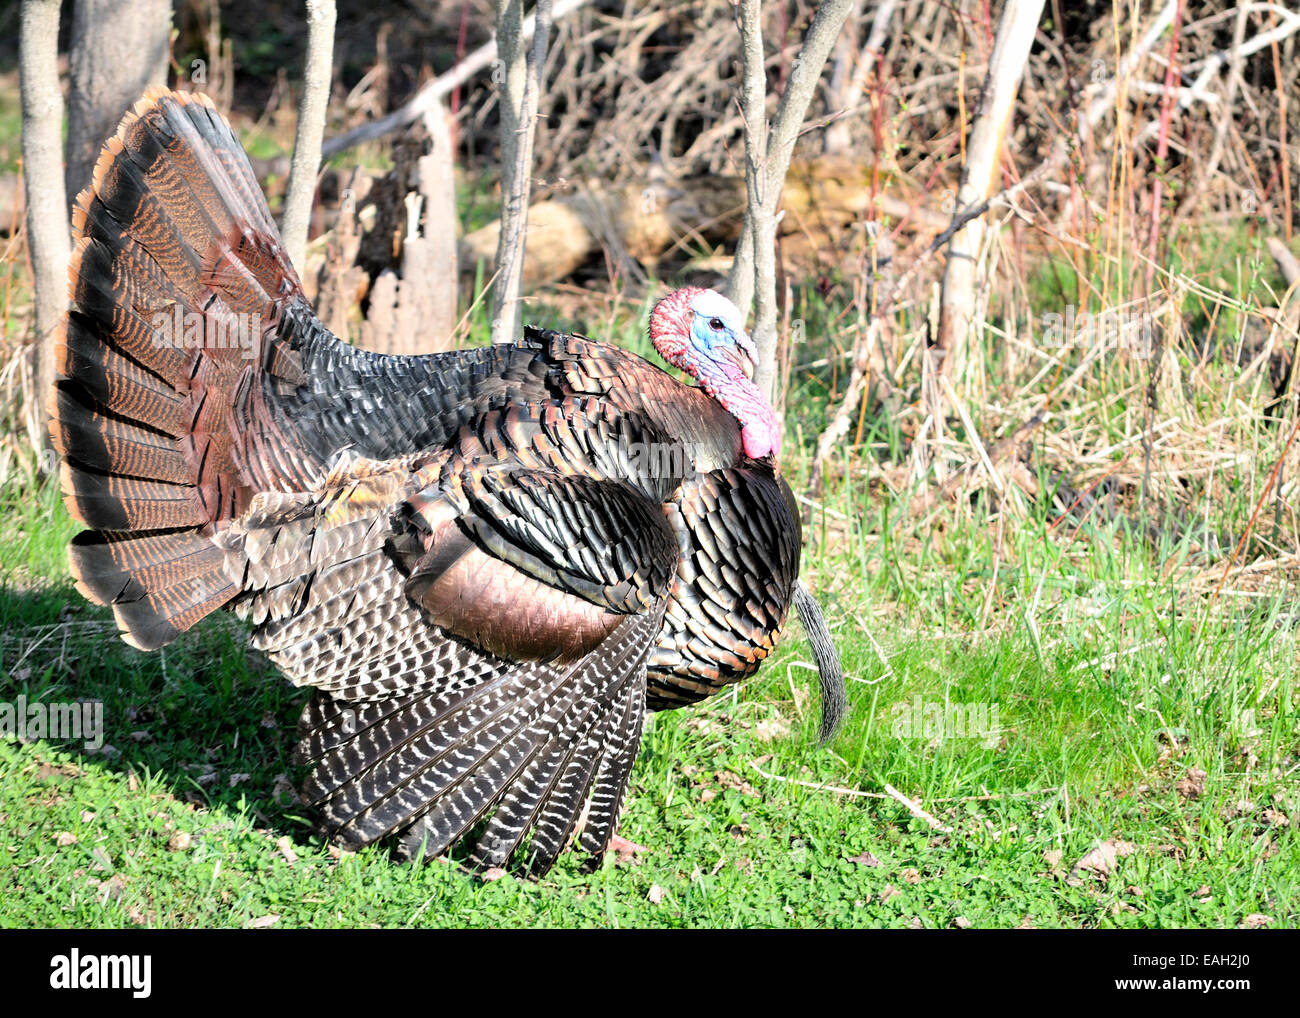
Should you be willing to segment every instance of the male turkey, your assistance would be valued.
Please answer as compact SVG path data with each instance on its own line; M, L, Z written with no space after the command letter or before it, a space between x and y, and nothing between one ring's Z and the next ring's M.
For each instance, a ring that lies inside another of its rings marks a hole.
M354 847L397 833L405 850L434 855L473 835L472 863L499 866L516 857L536 873L550 868L587 812L579 844L597 860L613 837L646 712L701 699L753 673L775 644L792 599L800 606L823 668L824 729L838 718L843 682L818 609L797 580L801 533L790 489L777 473L778 420L751 381L754 353L735 306L711 290L683 289L659 302L650 323L657 350L701 383L687 387L639 357L577 336L529 329L520 344L418 357L379 356L332 336L312 314L240 144L205 95L150 90L127 115L105 147L73 217L80 236L70 270L72 297L51 413L69 511L90 528L71 543L72 570L85 597L112 606L126 641L146 651L164 645L220 607L253 621L252 641L295 683L317 689L300 722L299 758L311 766L305 794L319 808L324 831Z

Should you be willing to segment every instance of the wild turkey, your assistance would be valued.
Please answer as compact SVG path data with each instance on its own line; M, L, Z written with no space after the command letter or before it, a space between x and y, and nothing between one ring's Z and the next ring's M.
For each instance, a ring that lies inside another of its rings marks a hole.
M397 833L404 851L432 856L473 835L472 864L503 865L513 857L540 873L555 863L587 810L579 844L597 860L614 833L646 712L701 699L753 673L774 646L793 598L804 616L822 665L824 727L834 726L843 697L838 661L814 601L797 581L801 535L792 495L774 465L780 435L774 413L750 381L754 352L735 307L713 291L682 289L657 305L650 326L658 351L702 384L687 387L638 356L576 336L529 328L520 344L419 357L378 356L341 342L314 318L238 140L204 95L150 90L105 144L90 187L76 202L72 297L51 413L69 511L91 529L76 536L69 552L79 590L93 602L111 605L126 641L143 650L159 648L220 607L253 621L252 639L295 684L316 687L300 723L298 759L311 767L304 794L319 808L324 832L355 847Z

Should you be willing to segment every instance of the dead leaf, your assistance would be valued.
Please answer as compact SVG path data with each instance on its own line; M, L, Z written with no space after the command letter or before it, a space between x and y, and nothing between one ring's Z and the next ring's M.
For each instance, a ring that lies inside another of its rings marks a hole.
M62 831L57 834L55 839L58 846L65 847L76 843L78 839L76 835L68 831Z
M288 835L284 835L275 842L277 848L289 866L294 866L298 860L298 856Z
M268 914L251 920L249 924L249 928L258 929L268 928L278 923L280 919L280 915L276 914Z
M293 784L285 773L280 773L275 777L272 791L272 795L276 802L282 805L289 805L297 801L297 791Z
M900 874L907 884L914 885L919 884L921 880L921 875L918 869L909 867L902 870Z
M861 854L847 859L848 862L874 868L880 866L880 860L869 851L864 850Z
M954 919L954 924L961 929L969 929L972 925L970 921L964 916L959 916Z
M880 893L880 899L882 903L888 901L892 898L902 893L891 884L887 883Z
M1204 792L1207 772L1194 766L1187 770L1185 777L1175 787L1179 794L1188 799L1199 798Z
M485 883L494 882L500 879L506 875L506 870L499 866L493 866L483 871L480 875L481 881Z
M647 897L651 903L656 905L660 904L663 899L665 892L663 888L656 884L652 884L649 890Z
M116 902L120 900L126 888L124 877L119 874L115 874L107 880L99 884L102 893L100 899L102 903L110 900Z
M790 731L789 723L780 718L760 721L755 727L755 738L764 743L769 743L788 736Z
M758 795L757 790L748 782L731 771L715 772L715 780L720 787L738 791L745 795L754 796Z
M1263 914L1253 913L1245 916L1241 924L1244 928L1251 929L1256 929L1265 927L1273 922L1273 918Z
M171 835L168 844L168 850L175 852L181 852L188 851L192 844L192 836L189 832L181 831L177 831Z
M1072 869L1075 874L1082 870L1104 878L1108 877L1115 869L1119 858L1123 858L1133 854L1136 849L1132 843L1111 839L1098 844L1076 863Z
M608 844L608 850L613 852L616 863L622 863L633 862L639 865L641 860L636 857L640 853L646 853L650 851L647 847L630 841L615 833Z

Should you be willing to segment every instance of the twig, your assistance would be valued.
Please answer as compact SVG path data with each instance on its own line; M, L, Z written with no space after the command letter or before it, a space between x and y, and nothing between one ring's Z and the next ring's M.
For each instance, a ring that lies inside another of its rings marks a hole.
M1159 237L1160 215L1164 181L1163 175L1169 149L1169 130L1173 112L1173 94L1177 73L1177 60L1183 16L1183 4L1180 0L1176 7L1168 60L1164 82L1164 91L1161 109L1159 135L1156 154L1156 172L1153 187L1148 244L1148 264L1146 276L1146 294L1151 295L1157 256L1157 245Z
M1256 503L1246 528L1225 565L1223 574L1210 600L1211 606L1217 600L1232 567L1247 541L1262 507L1276 481L1291 446L1300 430L1300 415L1297 416L1283 450L1272 470L1263 491Z
M915 817L924 821L932 828L947 833L952 833L952 828L943 824L931 814L911 801L891 785L886 783L884 787L887 794L901 804Z
M750 761L749 767L765 779L794 785L816 791L825 791L852 797L884 800L898 799L913 812L917 808L890 785L886 785L887 793L873 792L788 777L765 771L756 762ZM1029 798L1059 793L1060 789L1049 788L1040 790L938 798L930 800L934 803L956 803L986 801L998 801L1015 798ZM931 822L938 823L931 815L925 814ZM950 831L940 825L939 829Z

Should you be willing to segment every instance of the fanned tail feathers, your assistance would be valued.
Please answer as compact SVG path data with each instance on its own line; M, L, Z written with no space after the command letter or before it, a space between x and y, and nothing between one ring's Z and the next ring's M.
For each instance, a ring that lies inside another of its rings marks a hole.
M251 494L241 481L233 394L272 357L275 327L285 301L300 293L299 281L280 249L278 234L242 148L205 96L152 89L128 112L101 152L91 186L77 198L73 222L79 236L70 267L70 295L74 305L56 347L57 384L49 405L53 441L63 460L61 481L70 513L93 529L73 542L70 565L82 592L93 601L112 605L126 640L143 649L160 647L238 594L205 534L241 511Z

